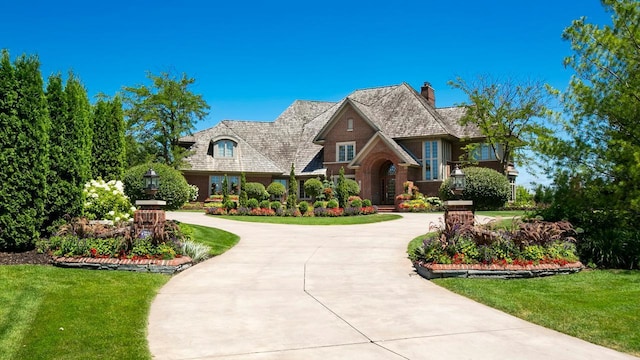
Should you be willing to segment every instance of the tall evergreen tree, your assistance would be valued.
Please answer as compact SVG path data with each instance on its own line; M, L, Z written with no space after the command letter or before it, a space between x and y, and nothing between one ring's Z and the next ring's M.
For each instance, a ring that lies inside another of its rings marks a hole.
M45 204L46 217L44 225L44 228L48 228L68 213L69 190L74 187L69 179L70 160L67 153L68 149L67 140L71 136L69 127L66 120L66 104L62 78L60 74L49 76L46 92L47 106L52 126L49 135L49 169L47 180L49 187Z
M287 197L287 208L290 209L295 209L297 205L297 181L295 177L295 168L293 163L292 162L290 173L289 183L289 187Z
M240 184L239 205L241 207L247 207L248 197L245 187L246 183L246 177L244 172L242 172L241 175Z
M68 125L72 130L71 137L67 140L71 148L67 154L75 160L73 169L75 184L84 185L91 177L91 157L93 130L90 113L91 109L86 91L80 81L71 73L65 87L66 110L68 119Z
M347 204L349 195L348 186L346 183L346 179L344 173L344 167L340 167L339 175L336 186L336 196L338 200L340 207L345 208Z
M99 99L93 109L93 134L92 161L92 172L93 178L101 178L107 181L117 179L122 179L124 172L126 158L125 145L125 126L121 99L117 96L111 100L105 99Z
M8 51L4 50L0 60L0 250L25 250L33 247L34 242L39 236L39 231L44 219L44 209L47 186L46 178L48 169L48 133L50 125L43 88L43 82L39 67L38 57L22 55L11 64Z

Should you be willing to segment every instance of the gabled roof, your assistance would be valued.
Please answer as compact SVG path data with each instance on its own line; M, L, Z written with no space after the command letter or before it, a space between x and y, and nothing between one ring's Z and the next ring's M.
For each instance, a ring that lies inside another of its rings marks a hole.
M183 144L189 146L194 153L186 159L192 166L191 170L198 171L267 173L288 175L293 161L297 175L315 175L323 173L323 140L345 108L352 107L377 133L357 155L355 161L366 155L367 146L382 141L397 154L407 166L418 166L417 161L396 140L410 138L438 136L478 138L482 136L478 129L472 126L461 127L457 122L465 113L465 107L456 107L437 109L406 83L396 85L357 90L339 102L304 101L298 100L292 104L273 122L241 121L225 120L213 127L179 139ZM212 139L228 136L238 143L236 158L231 159L218 159L207 154Z
M376 130L382 131L386 136L394 139L431 136L451 136L459 138L466 137L481 137L480 131L473 127L461 127L458 123L459 118L465 114L465 107L447 108L441 112L428 103L426 99L405 82L398 85L362 90L358 90L347 96L318 133L314 141L320 143L335 124L341 112L345 107L350 106L367 122Z
M401 161L398 165L405 166L420 166L418 162L414 157L395 141L387 136L382 132L378 130L357 154L355 158L347 165L352 168L358 167L370 152L379 142L383 143L395 153Z

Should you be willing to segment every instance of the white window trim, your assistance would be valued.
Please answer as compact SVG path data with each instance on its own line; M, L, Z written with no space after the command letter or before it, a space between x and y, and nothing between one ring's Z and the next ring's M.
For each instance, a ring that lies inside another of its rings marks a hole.
M355 140L350 142L337 142L336 145L336 163L348 163L352 161L356 156L357 154L356 144ZM346 146L351 145L353 146L353 158L351 159L347 159ZM345 146L345 161L341 161L339 158L339 150L340 146Z
M348 118L347 121L347 131L353 131L353 125L354 121L353 118Z

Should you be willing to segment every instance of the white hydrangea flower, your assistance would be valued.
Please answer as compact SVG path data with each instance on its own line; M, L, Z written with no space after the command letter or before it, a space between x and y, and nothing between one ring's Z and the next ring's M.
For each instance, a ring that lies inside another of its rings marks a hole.
M107 213L111 216L114 216L115 215L115 211L112 210Z
M93 198L98 198L98 194L94 192L95 193L91 193L90 196Z
M137 210L135 206L132 206L130 209L130 211L135 212Z

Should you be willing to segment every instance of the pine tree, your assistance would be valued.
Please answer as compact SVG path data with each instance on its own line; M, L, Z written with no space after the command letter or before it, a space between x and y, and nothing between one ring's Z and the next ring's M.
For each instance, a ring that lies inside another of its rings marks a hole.
M47 189L48 153L48 134L50 125L43 88L43 82L37 57L23 55L11 63L8 51L4 50L0 60L0 250L26 250L32 248L40 233L40 228L44 219L44 208Z
M125 141L125 126L121 99L117 96L111 100L105 99L101 99L93 106L93 134L92 161L92 172L93 178L101 178L107 181L118 179L122 179L124 172L126 158Z
M295 210L297 205L297 181L295 177L295 170L294 165L292 162L289 181L289 186L287 200L287 207L288 209Z

